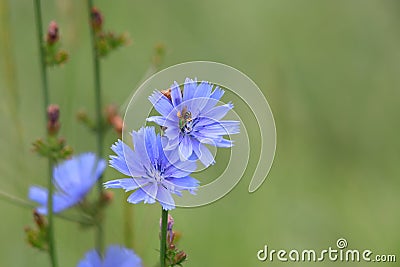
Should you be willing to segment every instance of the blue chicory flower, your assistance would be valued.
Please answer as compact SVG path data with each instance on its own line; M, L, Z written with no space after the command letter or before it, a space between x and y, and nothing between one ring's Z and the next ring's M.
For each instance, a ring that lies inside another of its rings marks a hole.
M63 162L53 168L53 183L57 189L56 190L53 195L53 212L58 213L82 201L83 199L93 186L102 174L106 166L105 160L99 160L94 153L84 153ZM36 211L40 214L47 215L47 207L48 189L37 186L31 186L29 190L29 199L40 204Z
M231 147L233 142L224 138L224 136L239 133L239 121L227 121L221 120L233 107L232 102L222 105L216 106L225 92L217 86L213 90L213 85L204 81L198 84L197 81L186 78L182 94L180 87L176 82L171 86L170 95L167 96L159 91L155 91L149 98L154 107L161 115L147 118L147 121L154 122L165 128L165 136L169 139L164 149L178 151L181 160L188 160L193 154L206 166L215 163L214 157L204 144L212 145L216 147Z
M104 183L105 188L121 188L127 191L137 190L128 197L127 201L134 204L141 202L150 203L160 202L164 210L170 210L176 207L171 194L175 194L181 197L181 191L186 190L193 194L199 184L197 180L189 176L197 167L195 161L188 161L182 162L176 157L171 156L171 151L164 151L162 143L165 138L155 133L155 127L144 127L137 132L132 130L132 135L134 151L119 139L111 148L116 154L116 156L110 156L110 165L123 174L132 177L113 180Z
M107 248L106 252L103 259L95 249L94 249L86 253L85 258L78 263L77 267L138 267L142 266L141 260L132 250L116 245L112 245Z

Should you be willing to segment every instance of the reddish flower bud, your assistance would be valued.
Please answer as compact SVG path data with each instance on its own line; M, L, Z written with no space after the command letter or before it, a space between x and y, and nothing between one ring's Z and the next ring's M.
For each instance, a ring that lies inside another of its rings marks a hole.
M122 135L123 125L123 121L122 117L118 114L118 110L116 106L114 105L110 105L106 107L106 115L108 123L113 126L114 130L121 136Z
M174 261L175 264L179 264L183 262L187 257L187 254L183 251L178 252L175 256Z
M101 200L102 204L107 204L111 203L114 197L114 196L113 192L107 191L103 191L105 192L102 192L101 196Z
M47 42L50 46L51 45L55 43L59 40L59 29L57 23L55 21L51 21L48 27L47 36Z
M103 16L99 10L95 7L93 7L91 11L91 24L94 30L97 32L102 30L103 20Z
M35 209L33 212L33 217L35 222L39 229L44 229L47 225L47 223L45 217L37 212Z
M48 107L47 112L48 120L48 124L47 129L48 127L48 132L50 135L54 135L57 134L60 127L59 119L59 115L60 111L59 110L59 106L53 104Z

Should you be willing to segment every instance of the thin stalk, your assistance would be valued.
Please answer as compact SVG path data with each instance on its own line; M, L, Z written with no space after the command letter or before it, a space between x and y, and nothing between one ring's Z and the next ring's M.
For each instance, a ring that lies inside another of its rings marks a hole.
M165 259L166 249L167 231L168 215L168 211L162 208L162 219L161 228L160 247L160 265L161 267L165 267Z
M123 224L124 240L125 247L130 248L134 248L134 230L133 223L134 225L133 218L133 205L127 202L125 202L123 208L123 214L124 220Z
M45 53L43 43L43 30L41 8L41 4L40 0L35 0L34 3L36 24L37 28L38 39L40 60L40 65L42 84L43 96L44 104L44 113L45 123L47 120L47 108L49 105L49 93L48 86L47 71L45 59ZM54 232L53 211L53 196L52 173L52 167L53 163L49 158L48 165L48 197L47 201L48 217L48 232L49 254L52 267L58 267L55 246Z
M20 207L32 209L36 206L32 203L23 199L16 197L5 192L1 190L0 191L0 199Z
M97 47L96 42L96 35L93 27L90 27L90 32L92 46L94 77L95 102L97 129L96 133L97 135L97 154L99 158L103 158L103 153L104 133L103 129L102 106L101 90L100 67L100 61L98 55ZM97 224L96 245L97 250L101 254L104 249L104 241L102 220ZM103 191L103 180L101 176L97 183L99 195L99 199L102 195ZM88 0L88 4L89 22L91 19L91 11L93 7L93 0Z
M54 267L58 266L57 261L55 249L54 227L53 212L53 193L54 189L52 181L52 174L53 164L52 160L49 159L48 166L48 170L49 174L48 179L48 201L47 199L48 226L49 249L50 258L52 266Z
M9 194L1 190L0 191L0 199L9 203L16 206L29 209L32 209L36 207L36 204L33 203L17 197ZM67 221L83 224L87 224L87 221L75 216L60 214L54 214L54 216L63 219ZM86 220L93 220L93 218L86 216L85 217Z

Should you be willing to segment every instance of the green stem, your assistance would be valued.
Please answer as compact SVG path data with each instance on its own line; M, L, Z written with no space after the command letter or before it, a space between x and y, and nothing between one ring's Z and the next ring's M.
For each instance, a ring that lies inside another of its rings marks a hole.
M162 208L162 218L161 229L160 248L160 265L161 267L165 267L165 259L166 249L167 231L168 215L168 211Z
M134 248L134 234L133 209L133 205L127 202L124 203L123 212L123 217L124 215L123 223L124 241L125 247L130 248Z
M49 105L49 95L47 75L47 71L45 59L45 54L43 42L43 30L41 8L41 4L40 0L35 0L34 3L36 24L37 28L38 39L40 60L41 74L43 94L44 104L44 111L45 123L47 120L47 108ZM49 158L48 167L48 197L47 201L48 217L48 230L49 254L52 267L57 267L57 259L55 249L54 229L53 216L53 195L52 172L52 167L53 163Z
M49 178L48 181L48 199L47 203L48 219L48 228L49 248L50 258L52 266L55 267L57 266L57 261L55 249L54 227L53 212L53 189L54 189L52 181L52 177L53 161L49 158L48 165Z
M0 199L12 204L25 208L33 209L36 206L30 202L11 195L1 190L0 191Z
M42 86L44 103L44 114L45 122L47 119L47 108L49 105L49 92L48 87L47 72L45 58L45 50L43 42L43 36L44 38L43 31L41 9L41 4L40 0L34 0L35 5L35 9L36 17L35 15L38 37L39 50L40 60L41 74Z
M98 55L97 47L96 42L96 34L93 28L94 27L90 27L90 31L92 47L93 59L94 79L95 101L96 114L97 128L97 153L99 158L103 158L103 150L104 134L103 127L102 108L101 91L100 68L100 63ZM96 243L96 247L99 253L102 253L104 249L104 244L103 229L102 220L97 225ZM98 186L99 198L101 197L103 190L103 180L101 176L97 183ZM88 0L89 23L91 19L91 11L93 7L93 0Z
M19 207L30 209L36 208L36 204L14 196L7 193L1 190L0 191L0 200L3 200L9 203ZM54 216L63 219L67 221L83 224L87 224L88 222L93 220L93 218L86 216L82 219L78 217L69 215L68 216L63 214L54 214Z

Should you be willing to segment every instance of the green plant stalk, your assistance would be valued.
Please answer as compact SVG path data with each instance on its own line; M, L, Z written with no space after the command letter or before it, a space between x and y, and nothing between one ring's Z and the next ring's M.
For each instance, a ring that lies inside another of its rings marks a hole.
M36 204L33 204L33 203L17 197L0 190L0 200L2 200L16 206L23 208L32 209L36 207ZM88 222L84 220L92 220L92 218L90 217L85 216L83 219L76 216L67 215L61 214L55 214L53 215L57 217L63 219L67 221L83 224L85 224Z
M97 154L99 158L103 157L104 129L103 128L102 108L101 91L100 68L100 64L99 57L96 44L96 36L93 27L90 27L90 31L92 47L93 59L94 79L95 101L96 115L97 129L96 133L97 135ZM96 244L96 248L101 255L104 250L104 246L103 225L101 220L97 225ZM99 198L101 198L103 190L103 180L101 176L97 183L98 186ZM88 4L89 22L91 21L91 11L93 7L93 0L88 0Z
M124 220L123 224L124 240L125 247L130 248L134 248L134 237L133 218L133 205L127 202L125 202L123 208L123 212Z
M34 0L35 16L38 38L40 61L40 68L42 83L44 106L44 113L45 123L47 120L47 108L49 105L49 95L47 75L47 71L45 59L45 53L43 43L43 30L41 8L41 4L40 0ZM53 211L53 196L52 173L52 167L53 163L49 158L48 165L48 199L47 203L48 215L48 231L49 253L51 264L54 267L58 267L55 246L54 232Z
M160 265L161 267L165 267L165 261L166 247L167 231L168 215L168 211L162 208L162 217L161 228L160 247Z

